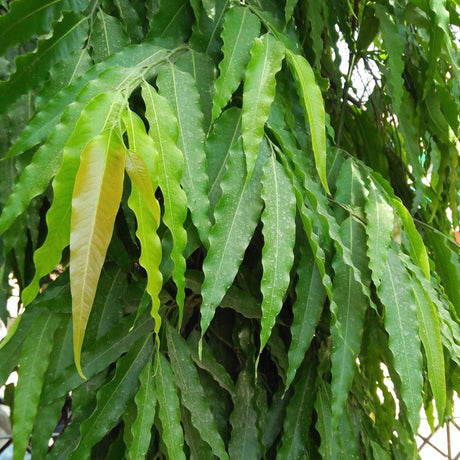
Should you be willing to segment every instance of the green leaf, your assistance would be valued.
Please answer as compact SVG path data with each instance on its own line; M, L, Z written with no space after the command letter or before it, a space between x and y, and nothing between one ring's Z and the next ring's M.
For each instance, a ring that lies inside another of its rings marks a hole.
M161 95L165 96L169 101L177 118L179 131L178 145L184 156L184 169L181 181L187 195L188 206L191 212L192 220L198 230L201 240L206 244L210 227L208 190L209 186L208 181L206 159L204 148L203 116L200 106L199 94L194 78L188 73L180 71L176 66L171 64L161 68L158 74L157 83Z
M161 322L161 318L159 314L160 303L159 296L162 287L163 281L162 275L159 269L162 257L162 251L161 242L156 232L160 222L160 209L159 204L155 197L155 193L150 180L148 169L141 157L133 152L128 152L126 164L126 168L131 180L131 194L127 203L134 212L136 216L137 226L136 234L141 244L141 254L139 260L140 265L145 268L147 275L147 290L152 300L152 307L151 311L152 315L155 320L155 334L159 333ZM130 142L136 150L139 148L134 142Z
M430 266L426 247L420 234L416 228L412 217L407 209L398 197L393 197L392 203L402 221L405 230L406 230L410 245L410 253L413 259L420 267L425 276L429 281L430 277Z
M394 366L401 379L401 387L400 394L407 411L407 416L413 433L417 433L420 419L420 410L422 403L422 359L415 301L413 291L409 288L413 283L400 259L393 249L389 249L382 279L378 292L380 298L385 307L385 327L389 336L389 346L394 358Z
M148 360L143 369L139 377L140 385L139 389L134 399L136 404L137 410L136 418L132 425L127 428L131 430L132 436L131 442L127 447L127 458L130 460L137 460L146 458L150 443L151 437L151 431L155 416L155 411L157 400L155 393L155 379L151 360ZM160 379L160 371L155 378Z
M138 339L153 331L154 325L151 315L146 313L132 326L134 319L134 314L125 317L121 320L102 337L96 341L82 353L83 370L85 375L88 379L103 371L123 354L127 352ZM53 402L56 399L64 397L68 392L80 387L85 384L72 363L63 370L53 381L46 383L43 393L44 397L44 404Z
M16 318L10 325L7 334L0 342L0 385L3 386L11 373L16 366L21 352L23 342L28 334L31 327L36 318L40 313L39 309L29 309Z
M48 143L52 140L62 139L56 148L57 151L62 148L70 135L79 117L82 110L90 100L101 92L108 91L125 83L129 83L126 77L135 78L143 74L144 68L149 69L161 63L168 55L167 50L158 48L146 42L140 45L128 46L122 51L111 56L104 61L90 68L87 72L77 79L68 87L62 90L39 111L32 118L5 157L15 156L30 149L43 141L53 132L53 137L48 138Z
M64 458L68 458L70 454L77 446L80 440L80 426L83 421L87 420L94 411L97 402L96 400L97 392L103 384L106 376L106 373L101 373L86 381L72 392L72 423L68 425L62 434L57 438L52 450L46 455L52 460L60 460Z
M71 281L75 363L78 371L83 376L80 361L81 348L87 323L95 295L97 284L110 240L122 193L125 158L126 152L120 135L116 129L109 127L98 136L92 139L82 151L80 165L75 180L72 198L72 209L70 239L70 273Z
M269 151L263 142L253 176L249 183L245 183L245 162L240 141L231 153L227 165L227 171L221 183L222 191L222 196L214 211L216 224L212 227L209 237L209 249L203 264L203 270L205 277L202 287L201 324L201 332L203 337L213 317L215 309L219 306L225 294L232 283L257 224L262 207L262 203L260 197L262 168Z
M296 82L299 95L306 111L306 119L309 123L312 143L318 175L321 182L326 192L329 193L326 171L326 144L325 121L325 113L323 101L320 89L316 83L313 71L307 60L299 55L293 54L290 50L286 50L287 59Z
M184 41L190 33L190 27L192 23L193 13L188 0L159 0L157 3L158 12L150 19L150 31L145 38L149 40L157 38L163 39L170 38L179 43Z
M419 326L419 332L425 353L427 364L428 377L432 391L436 401L436 406L438 414L438 419L442 420L444 414L446 399L446 383L445 378L446 374L444 353L442 344L443 340L441 332L441 324L444 308L431 284L424 276L420 268L412 263L408 257L402 257L403 262L409 270L417 278L418 282L413 282L412 287L417 307L417 315Z
M261 457L261 449L257 424L257 413L254 404L254 390L255 384L253 375L251 376L249 371L246 369L240 372L236 386L236 392L234 400L234 408L230 416L230 421L232 428L228 451L231 459L239 459L243 460L258 459Z
M82 459L88 459L92 447L117 424L137 390L139 385L139 376L146 363L151 356L153 348L153 341L151 335L147 334L136 342L126 355L119 359L116 367L115 374L112 380L101 387L97 394L97 405L90 417L83 421L80 427L81 437L77 448L68 456L69 460Z
M262 252L262 258L263 274L261 282L261 290L263 297L261 308L262 314L260 340L260 352L264 348L269 338L277 316L282 307L285 295L290 282L290 272L294 259L293 247L294 248L296 228L295 224L296 206L295 196L292 185L283 168L276 160L273 153L268 159L264 167L262 181L262 198L265 204L261 218L263 225L264 246Z
M213 130L207 138L205 147L207 160L209 183L209 190L210 212L212 213L221 196L221 190L220 185L232 147L240 135L241 110L235 107L233 107L223 112L223 113L213 125Z
M184 441L184 437L181 425L181 419L180 406L178 392L174 379L173 372L169 363L164 356L160 353L157 373L155 377L155 392L159 405L158 416L161 422L162 432L162 439L166 446L169 458L186 459L183 451Z
M402 75L404 68L404 63L403 59L405 40L404 33L404 29L395 22L396 15L389 13L383 5L378 4L374 6L375 13L380 23L380 29L388 55L389 82L391 89L391 95L394 109L397 114L402 100L404 82Z
M268 118L271 105L275 96L276 81L275 77L281 67L285 51L284 46L270 34L266 34L261 38L256 38L251 50L251 58L247 67L243 95L242 122L242 131L244 150L246 159L247 181L251 179L264 132L264 126Z
M136 8L136 4L134 4L129 0L113 0L116 6L123 24L124 28L134 43L137 43L141 41L144 35L140 13Z
M281 447L278 452L278 457L285 459L296 459L301 457L306 454L309 437L309 432L313 414L316 392L315 382L317 377L313 359L306 361L304 366L299 367L299 371L300 377L294 385L294 394L289 400L286 410L286 414L283 425L283 433L281 439Z
M382 275L387 254L391 241L394 217L392 208L386 201L373 182L371 180L369 188L369 192L366 198L365 210L367 221L365 229L368 237L367 242L368 249L367 253L369 260L369 267L371 270L372 280L377 288L380 284Z
M72 195L75 179L80 163L80 154L91 139L99 134L106 123L111 123L112 118L117 116L124 102L118 93L102 93L90 101L83 111L72 135L66 144L62 156L62 163L53 181L54 198L51 207L47 213L47 225L48 231L45 243L34 253L35 274L33 279L22 293L22 300L25 305L29 304L36 296L40 287L39 280L45 275L51 272L61 260L61 253L70 241L71 207Z
M292 18L295 7L298 2L298 0L286 0L285 11L285 19L286 23Z
M355 279L351 268L347 266L340 256L334 259L333 266L335 273L333 281L333 292L334 300L337 304L337 318L338 324L331 325L333 348L331 357L332 365L332 380L331 384L332 398L332 425L334 431L345 407L349 392L351 388L355 371L356 359L360 350L366 310L370 301L361 290ZM363 226L349 216L341 225L341 230L343 241L350 249L355 265L361 269L361 273L365 273L368 263L366 252L366 234Z
M75 13L85 10L90 0L77 1L73 0L58 1L52 0L45 2L41 0L24 0L11 2L10 8L8 12L0 17L0 55L4 55L5 50L9 47L28 40L36 36L48 33L51 29L51 24L55 21L60 19L63 11L74 11Z
M292 338L288 353L288 359L289 365L286 377L286 388L289 388L296 374L299 369L312 340L321 315L326 297L326 292L321 280L321 276L312 253L305 242L300 245L300 258L297 269L298 279L296 286L296 300L292 308L293 312L293 320L290 330Z
M54 334L59 324L59 318L48 312L43 312L33 323L24 342L19 361L20 368L18 382L15 393L15 401L13 417L13 430L14 456L15 460L23 459L27 448L34 421L36 416L44 380L44 375L50 361Z
M165 206L163 221L171 232L173 239L173 247L171 255L175 268L172 276L177 287L176 301L179 308L179 323L181 325L185 294L185 259L183 253L187 243L187 235L184 227L184 223L187 213L187 201L185 193L180 185L183 170L184 160L183 155L176 145L178 137L178 124L167 100L161 96L149 85L145 83L142 87L142 95L146 105L146 116L150 126L149 134L154 141L155 147L159 154L159 185L163 195Z
M125 30L121 22L116 18L107 14L100 8L92 24L92 32L90 36L89 43L92 49L91 55L95 63L99 62L111 55L119 51L130 42Z
M81 47L87 36L87 18L73 13L68 13L61 22L57 23L51 38L39 41L36 51L20 57L16 58L16 70L6 82L0 82L0 114L8 110L9 106L23 94L37 86L46 79L50 67L59 61L67 57L72 51Z
M181 403L190 411L192 423L199 433L202 439L211 447L214 454L220 459L228 459L223 441L217 430L216 423L209 406L209 402L201 385L198 373L189 352L186 344L183 339L169 324L166 331L168 346L168 351L171 361L171 365L174 372L176 383L180 390L181 394Z
M258 36L260 28L260 22L256 16L251 13L249 9L236 5L226 11L222 34L223 45L222 50L224 56L222 60L219 64L219 76L215 82L215 91L212 113L212 121L215 121L231 98L243 79L246 67L250 59L250 51L255 38Z

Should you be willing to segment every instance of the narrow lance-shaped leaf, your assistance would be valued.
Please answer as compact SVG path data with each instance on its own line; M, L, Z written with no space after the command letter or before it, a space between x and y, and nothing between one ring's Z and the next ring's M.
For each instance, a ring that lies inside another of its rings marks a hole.
M244 76L244 72L250 58L250 52L254 39L258 35L260 28L260 22L256 16L251 13L250 9L235 5L226 12L221 36L223 41L222 51L224 56L219 65L219 76L215 83L216 91L214 97L212 113L212 121L215 121L238 87Z
M136 418L132 425L127 428L131 430L132 437L130 445L127 446L127 458L130 460L136 460L146 458L151 438L151 431L155 416L157 399L156 399L154 386L155 382L154 372L152 366L152 360L148 360L139 377L140 383L139 389L134 399L136 404L137 410Z
M321 91L316 83L314 74L310 65L306 59L299 55L294 54L290 50L286 50L287 58L297 85L299 95L306 111L306 118L309 124L310 128L313 150L315 158L317 172L320 180L326 192L329 192L327 181L326 168L326 142L325 119L325 111Z
M288 360L289 364L286 376L286 388L289 388L302 362L313 337L323 309L324 302L326 298L326 292L321 280L321 276L311 250L307 247L308 243L304 242L300 244L300 258L297 268L298 279L296 287L296 300L292 308L293 314L293 321L290 329L292 338L288 353Z
M332 380L331 384L332 398L332 426L334 431L345 407L349 392L351 388L354 376L356 358L360 350L366 310L369 303L367 296L363 293L355 279L351 268L344 264L341 257L336 257L333 263L335 274L333 282L333 293L334 299L337 304L337 319L340 326L340 331L335 324L331 325L333 347L331 359L332 363ZM367 266L368 262L366 254L366 235L363 226L352 217L348 217L342 224L341 231L344 243L349 246L355 264L360 268L363 273Z
M205 277L202 287L201 324L201 334L204 335L214 315L215 310L219 305L235 277L247 247L256 227L262 207L262 203L260 197L262 168L268 153L268 149L265 143L262 144L261 152L252 178L248 184L245 183L245 164L241 141L234 146L228 161L226 173L221 182L222 196L215 210L215 224L211 230L209 237L209 250L203 264L203 270Z
M14 460L23 460L27 448L34 421L36 416L44 380L45 373L50 361L54 333L60 322L60 318L48 312L43 312L34 322L24 342L19 361L20 369L18 382L15 394L15 407L13 415L13 426Z
M92 49L92 57L95 62L99 62L120 50L129 43L129 39L121 22L116 18L99 9L99 10L96 16L93 20L91 34L89 38L89 44Z
M232 426L231 436L228 449L230 458L243 460L258 459L261 457L261 449L257 423L257 414L254 402L254 391L255 387L254 376L250 374L250 370L246 369L239 373L236 389L236 393L234 401L234 409L230 417L230 422Z
M251 178L255 165L259 149L263 136L265 123L268 119L270 108L275 96L276 81L275 77L281 67L285 51L284 46L270 34L266 34L261 38L255 39L251 52L251 58L247 67L243 95L242 132L245 157L246 157L247 181Z
M114 223L121 197L123 185L123 177L125 162L125 148L118 130L112 128L105 131L90 141L82 153L80 165L76 178L72 198L72 210L70 240L70 268L74 333L74 353L77 370L83 376L80 361L81 348L99 277L113 230Z
M19 43L27 41L35 36L45 34L50 31L52 23L60 18L63 11L70 10L76 12L83 11L89 3L89 0L83 0L79 1L71 0L58 1L52 0L45 1L39 0L34 0L30 1L21 1L11 2L10 8L8 12L0 17L0 55L4 55L4 51L9 47Z
M232 107L224 112L215 123L212 131L207 138L205 147L207 160L209 183L210 216L213 217L213 212L216 205L220 198L221 192L220 184L226 168L226 164L233 145L240 136L241 110L235 107Z
M276 160L273 153L268 159L264 167L262 181L262 198L265 205L262 214L264 245L262 252L262 258L263 274L261 282L261 290L263 297L261 308L262 312L260 343L260 351L262 351L270 336L271 330L275 323L276 317L282 308L284 297L290 282L290 272L294 259L293 247L294 247L296 229L295 225L296 203L292 185L283 168Z
M169 458L185 459L183 448L184 444L184 436L181 424L181 417L178 390L174 380L174 376L170 364L160 352L159 357L158 369L155 378L155 392L159 405L158 416L161 423L162 440L165 444Z
M73 50L81 47L87 35L87 18L73 13L68 13L61 22L57 23L51 37L52 38L40 40L36 51L20 57L16 60L16 70L7 81L0 82L0 113L5 112L9 107L11 103L18 99L21 95L34 88L46 79L50 67L60 60L68 56Z
M371 180L369 188L369 192L366 198L365 209L367 224L365 228L368 237L367 240L369 263L373 282L377 288L380 284L382 275L392 235L393 223L394 216L392 207L386 201L373 182Z
M142 87L142 96L146 105L146 114L150 127L149 133L153 140L159 155L159 185L163 195L165 207L163 218L164 222L171 232L173 239L173 246L171 257L175 266L173 278L177 288L176 300L179 308L179 323L181 325L185 294L185 270L186 266L183 254L187 241L187 235L183 226L187 213L187 201L185 193L180 185L184 161L182 152L177 148L178 130L177 120L174 115L167 100L163 97L157 94L153 87L146 83Z
M301 458L301 455L307 451L307 447L309 436L309 430L311 425L316 394L315 381L316 383L316 363L310 358L303 366L299 368L301 375L295 384L294 389L295 393L290 399L286 409L286 415L283 425L283 433L281 439L281 447L278 453L278 458L283 459L289 459Z
M152 300L152 315L155 320L155 331L158 338L161 322L161 318L159 314L160 303L159 296L162 286L162 275L159 269L162 257L162 251L161 242L156 232L158 228L160 220L160 208L155 196L150 180L147 168L141 157L134 152L128 151L126 165L126 169L131 180L131 194L128 200L128 204L135 214L137 223L136 235L140 241L141 247L141 254L139 260L140 265L145 268L147 275L147 290Z
M394 250L390 248L384 268L383 276L378 292L380 298L385 307L385 327L389 336L389 346L394 358L394 366L401 379L401 386L400 393L402 401L407 409L407 416L413 433L417 433L420 417L420 410L422 403L422 359L415 301L413 291L409 288L413 283L400 259Z
M432 288L431 284L424 276L419 267L413 264L406 255L402 259L407 268L414 274L418 281L412 284L412 288L414 292L414 297L417 307L417 316L418 320L420 337L425 353L427 364L428 377L435 401L439 420L443 420L446 400L446 377L445 360L442 342L441 327L439 318L440 314L436 307L439 301L437 293Z
M152 332L154 328L154 322L149 313L146 313L133 325L135 314L129 315L125 317L114 326L102 337L94 343L90 349L83 352L82 355L83 368L85 376L89 379L97 378L95 376L105 370L122 355L128 351L138 339ZM66 367L55 380L45 383L43 394L44 399L43 404L51 404L55 399L64 397L69 392L86 384L76 370L73 362L72 364Z
M60 262L63 249L69 244L70 238L71 204L73 188L80 161L80 154L90 140L99 134L107 123L111 123L112 118L117 116L123 103L120 93L101 93L95 97L87 104L80 117L73 133L66 145L62 154L62 162L53 182L54 197L50 208L47 213L46 219L48 232L45 242L34 254L35 273L33 279L22 293L22 300L25 305L29 304L36 296L40 287L39 281L44 276L52 271ZM40 165L34 165L35 170Z
M83 107L94 97L102 92L112 90L122 84L128 79L137 77L147 69L161 63L169 54L166 49L161 49L149 43L144 43L139 45L129 46L122 51L108 58L102 62L92 67L84 74L75 80L72 84L61 91L34 115L6 155L6 158L17 155L28 150L43 141L53 132L63 139L63 146L70 135ZM63 136L67 133L67 137Z
M81 423L80 428L81 437L78 446L67 458L74 460L80 459L84 460L90 457L91 448L107 434L119 421L136 392L139 386L139 376L146 363L151 358L153 347L153 341L151 335L147 334L139 339L128 352L128 353L118 360L115 372L113 379L100 388L97 394L97 405L91 415Z
M206 159L204 148L203 114L200 105L199 95L195 80L189 73L181 71L175 65L171 64L161 68L158 75L157 82L161 96L162 94L169 100L177 118L179 131L178 145L184 156L184 168L181 182L187 195L188 204L193 222L197 228L201 239L206 246L210 227L208 190L209 186L208 181Z
M159 269L162 256L161 242L156 232L160 223L160 207L155 195L154 188L158 183L157 165L158 155L151 138L146 134L143 122L134 112L128 110L124 115L123 120L127 130L130 149L127 156L126 168L132 184L131 193L128 204L135 213L137 222L137 229L136 234L141 244L141 253L139 262L145 269L147 273L147 290L152 300L152 315L155 320L155 331L158 335L161 323L159 312L160 303L159 296L162 286L162 275Z
M172 327L168 325L166 333L171 364L175 377L175 381L181 392L181 401L186 408L190 411L192 423L199 433L201 437L212 449L214 455L223 460L228 459L223 441L217 429L216 423L204 391L196 368L190 355L187 345L184 340Z

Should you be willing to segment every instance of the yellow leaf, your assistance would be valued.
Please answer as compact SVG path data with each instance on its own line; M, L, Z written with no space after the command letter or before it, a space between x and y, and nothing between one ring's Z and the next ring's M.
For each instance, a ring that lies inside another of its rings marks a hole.
M123 178L126 152L119 132L115 130L107 130L91 140L82 152L80 165L76 178L72 199L72 208L70 242L70 267L72 302L74 355L75 363L80 376L84 377L81 367L80 358L84 334L93 303L97 285L113 230L114 222L121 198L123 185Z

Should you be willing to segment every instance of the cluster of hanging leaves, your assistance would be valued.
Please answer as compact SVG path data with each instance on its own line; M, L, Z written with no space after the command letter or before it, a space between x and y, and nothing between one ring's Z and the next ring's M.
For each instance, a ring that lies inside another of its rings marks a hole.
M11 406L14 458L20 460L31 445L32 459L143 458L243 459L346 458L417 458L415 440L422 407L433 427L451 414L453 393L460 391L460 259L453 231L459 224L459 139L460 79L457 35L460 22L456 1L391 1L225 0L111 0L0 1L0 206L0 317L6 324L10 274L19 282L22 311L0 344L0 385L16 370L19 382L5 388L5 402ZM357 90L356 68L365 68L365 89ZM48 447L59 420L61 435ZM61 415L71 403L71 423Z

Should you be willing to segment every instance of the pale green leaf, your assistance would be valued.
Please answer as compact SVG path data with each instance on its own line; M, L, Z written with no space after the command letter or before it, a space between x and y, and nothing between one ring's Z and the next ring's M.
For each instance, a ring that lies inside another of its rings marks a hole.
M236 393L234 401L234 408L230 416L230 423L232 426L231 436L228 449L230 458L244 460L259 459L261 455L261 449L257 424L257 413L254 404L254 376L249 376L249 371L246 369L240 372L236 386Z
M198 431L201 438L211 447L214 454L220 459L224 460L229 458L226 452L223 441L217 430L216 422L209 406L209 402L202 387L198 373L190 354L187 345L183 339L169 324L166 331L168 346L168 351L171 361L171 365L174 372L176 383L180 390L181 394L181 402L190 412L193 425Z
M419 266L427 279L430 280L430 266L426 247L420 234L416 229L413 218L407 209L398 197L393 197L392 203L402 222L410 243L410 253L413 259Z
M260 352L264 348L269 338L277 316L282 307L285 295L290 282L290 272L294 259L293 247L294 248L296 228L295 224L296 206L295 196L292 185L283 168L276 160L273 153L268 159L264 167L262 181L262 198L265 205L262 214L264 245L262 252L262 258L263 274L261 282L261 290L263 297L261 308L262 314L260 340Z
M130 460L140 460L145 458L149 449L152 427L155 417L155 409L157 402L155 394L155 378L159 378L159 372L155 377L151 359L149 360L144 367L139 377L140 386L134 399L137 409L136 418L130 428L132 435L131 443L127 447L127 458Z
M215 210L215 224L212 228L209 237L209 250L203 264L203 270L205 277L202 287L201 324L202 336L205 333L214 315L215 310L219 305L235 277L247 247L256 227L262 207L262 202L260 198L262 168L268 153L267 145L263 142L253 176L249 183L245 182L246 172L244 157L241 142L238 142L232 151L227 163L227 171L221 183L222 196Z
M250 51L254 40L258 35L260 28L260 22L256 16L251 13L250 9L235 5L226 12L222 32L223 47L222 45L223 58L219 64L219 76L215 82L215 91L212 114L212 121L215 121L231 98L232 94L235 92L243 78L245 70L250 58Z
M165 444L167 449L168 457L176 459L186 459L183 451L184 437L181 425L181 417L178 390L175 383L172 369L170 364L160 352L159 357L158 369L155 378L155 393L159 404L158 415L161 425L161 429L162 440Z
M72 197L72 208L70 238L70 269L72 300L72 310L74 330L74 348L75 362L79 372L83 377L80 361L81 348L87 323L92 306L100 273L111 237L115 220L122 194L125 159L125 148L119 133L116 129L108 128L90 141L82 152L80 164L76 177Z
M136 235L141 243L141 252L139 260L140 265L145 268L147 275L147 284L146 288L152 300L152 307L151 311L152 315L155 320L155 333L159 333L161 322L161 318L159 314L160 303L159 296L162 287L163 281L162 275L159 269L162 257L162 251L161 242L156 232L160 222L160 208L151 183L147 167L141 157L134 152L128 151L126 162L126 169L131 180L131 194L128 200L128 204L136 216L137 226Z
M208 190L209 186L208 182L206 158L204 147L203 115L200 105L199 95L194 78L188 73L180 71L176 66L171 64L161 68L158 75L157 84L161 95L165 96L170 102L178 121L179 132L178 145L184 156L184 169L181 182L187 195L188 204L193 222L197 228L202 241L206 245L210 227Z
M266 34L261 38L256 38L251 50L251 58L247 67L243 93L242 124L242 133L247 172L247 180L251 179L264 132L264 125L268 119L270 108L275 96L276 81L275 77L281 67L285 51L284 46L270 34Z
M177 287L176 301L179 308L179 323L181 325L185 294L185 259L183 253L187 243L187 235L184 227L184 223L187 213L187 201L185 193L180 185L184 164L183 154L176 145L178 137L178 123L167 100L163 97L157 94L153 87L145 83L142 87L142 95L146 105L146 116L150 126L149 134L152 138L159 155L159 185L163 195L165 207L163 221L171 232L173 239L173 245L171 256L175 266L173 275L173 279Z
M54 197L51 207L48 211L46 220L48 232L45 242L34 254L35 274L33 279L22 293L22 300L25 305L29 304L36 296L40 287L39 281L44 276L52 271L60 262L63 249L70 243L71 203L75 179L80 162L80 154L90 140L99 134L103 128L121 109L124 100L116 93L102 93L90 101L82 112L74 131L67 143L62 154L62 163L54 179L53 184ZM41 174L36 169L41 165L32 165L36 173Z
M111 56L104 61L92 67L84 74L75 80L70 86L63 89L39 111L33 117L24 129L5 157L14 156L26 151L45 140L53 132L54 138L64 138L59 144L62 148L70 135L79 117L82 110L89 101L101 92L113 90L113 88L128 83L130 78L135 78L142 74L147 69L154 67L162 62L169 54L167 50L158 48L149 43L144 43L140 45L127 46L123 51ZM52 139L56 142L52 136L48 140L48 143ZM56 151L60 150L56 146Z
M381 283L378 292L380 298L385 307L385 327L389 336L389 346L394 358L394 366L401 379L401 385L400 396L407 410L407 416L413 433L417 433L420 420L420 410L422 403L422 357L421 353L418 323L414 294L410 287L413 283L400 259L393 249L389 249Z
M147 334L137 341L128 352L128 353L118 360L115 372L113 379L100 388L97 394L97 403L96 407L90 416L81 423L80 428L81 436L77 448L66 458L74 460L78 459L85 460L89 458L92 447L117 424L129 404L136 393L139 386L139 376L146 363L150 359L153 348L153 341L151 335Z
M59 318L48 312L43 312L34 322L27 335L19 359L20 368L17 387L15 393L15 401L13 417L14 460L22 460L26 451L35 418L37 414L40 396L44 381L44 375L50 361L54 334L59 324Z
M311 138L318 176L326 192L329 192L327 181L326 168L326 143L325 120L325 111L321 92L316 82L312 68L306 59L299 55L294 54L288 49L286 53L290 67L296 82L299 95L306 111L306 118L310 127Z

